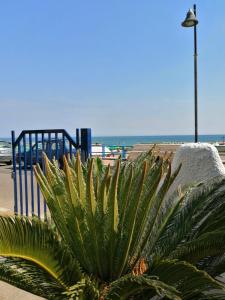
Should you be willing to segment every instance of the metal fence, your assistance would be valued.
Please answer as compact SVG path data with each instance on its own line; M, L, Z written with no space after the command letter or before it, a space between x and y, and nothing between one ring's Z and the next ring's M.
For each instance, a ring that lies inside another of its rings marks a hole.
M77 150L81 150L81 157L84 162L91 154L91 129L84 128L86 129L76 129L76 136L74 140L64 129L40 130L23 130L17 138L15 136L15 132L12 130L12 145L13 167L14 195L14 210L15 214L24 215L28 216L29 215L47 218L47 209L46 204L41 194L33 172L33 165L39 163L44 169L43 156L43 151L51 160L54 156L58 161L60 166L62 166L63 160L63 155L68 155L71 157L75 154Z
M93 144L92 147L92 154L91 152L92 157L96 157L96 156L100 157L104 160L117 160L120 156L122 160L126 160L129 153L132 148L132 146L128 146L120 145L122 146L113 145L97 144Z

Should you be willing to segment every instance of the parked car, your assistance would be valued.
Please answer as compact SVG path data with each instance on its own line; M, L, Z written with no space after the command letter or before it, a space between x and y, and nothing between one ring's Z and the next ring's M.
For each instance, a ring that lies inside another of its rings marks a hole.
M0 141L0 163L4 163L8 165L12 164L12 147L10 142L2 141Z
M63 144L63 140L59 139L57 140L50 140L38 141L37 143L33 144L31 149L27 150L26 152L22 151L21 150L21 154L17 153L17 163L21 162L21 165L31 166L31 164L35 164L40 163L38 164L42 165L42 155L44 151L50 158L51 158L55 157L59 162L62 167L63 159L63 155L69 153L69 147L68 143ZM76 151L73 146L72 151L75 155Z

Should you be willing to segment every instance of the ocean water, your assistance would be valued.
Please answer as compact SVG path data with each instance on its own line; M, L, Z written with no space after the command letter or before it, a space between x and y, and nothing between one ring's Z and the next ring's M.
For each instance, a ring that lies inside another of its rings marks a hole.
M163 135L159 136L112 136L92 137L92 142L94 143L98 143L107 145L128 146L133 146L134 144L143 143L177 143L194 142L194 135ZM199 142L207 142L211 143L220 142L225 142L225 135L199 135Z
M114 146L112 145L119 146L133 146L134 144L143 143L177 143L194 142L194 136L192 135L160 135L158 136L93 136L92 138L92 142L93 144L97 143L107 145ZM199 141L202 142L216 143L217 142L225 142L225 133L224 135L220 134L221 135L199 135ZM12 141L11 140L11 138L1 138L0 136L0 140Z

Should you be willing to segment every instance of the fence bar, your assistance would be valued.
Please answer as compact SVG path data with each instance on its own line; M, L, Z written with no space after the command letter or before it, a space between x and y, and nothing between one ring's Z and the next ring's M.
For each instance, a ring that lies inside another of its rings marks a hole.
M63 131L62 138L62 154L65 155L65 135Z
M59 158L59 152L58 137L58 133L55 133L55 145L56 143L55 148L56 146L55 159L58 160Z
M17 178L16 161L16 154L15 137L15 131L11 131L12 142L12 146L13 162L13 173L14 189L14 213L17 214L18 214L18 207L17 190Z
M76 141L77 149L80 145L80 131L77 127L76 132Z
M69 143L69 149L70 159L72 159L72 145L70 141Z
M27 217L29 213L28 210L28 192L27 175L27 161L26 144L26 135L24 135L23 138L23 144L24 166L24 180L25 196L25 207L26 215Z
M45 199L43 199L44 203L44 217L46 221L47 219L47 205ZM43 152L46 150L45 147L44 134L42 131L41 137L42 135L42 140L41 138L42 144L42 152ZM42 168L45 175L45 165L43 155L43 153L42 154Z
M91 155L92 147L91 130L90 128L82 128L81 131L81 157L83 161L86 161Z
M29 133L29 148L30 152L29 150L30 156L30 176L31 192L31 204L32 216L34 216L34 193L33 176L33 156L32 139L32 133Z
M35 146L36 144L35 153L35 160L36 164L39 163L40 163L39 158L38 140L38 133L35 133ZM38 216L40 219L40 191L38 183L37 184L37 204Z
M48 156L51 161L52 159L52 146L51 137L51 133L48 133Z
M19 143L18 146L18 150L19 166L19 183L20 199L20 214L23 215L23 195L22 180L22 175L21 160L21 143Z
M51 137L49 133L48 134L48 140L46 144L46 149L45 150L47 154L47 156L49 159L50 161L51 159L51 148L50 150L51 146L51 139L50 141Z

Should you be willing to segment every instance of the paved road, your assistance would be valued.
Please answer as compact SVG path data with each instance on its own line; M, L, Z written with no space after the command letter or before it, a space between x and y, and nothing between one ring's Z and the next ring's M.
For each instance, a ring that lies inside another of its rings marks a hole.
M11 176L12 172L12 167L3 165L0 164L0 209L4 208L13 211L13 181Z
M14 189L12 175L12 167L3 165L0 164L0 212L7 210L14 212ZM31 197L31 174L30 170L27 170L27 197L28 211L29 215L32 215L32 205L34 210L34 214L38 215L38 193L40 198L40 214L44 219L44 203L43 198L41 194L38 190L37 185L34 174L33 175L33 189L34 201L32 204ZM22 200L23 208L23 214L25 214L26 201L25 200L25 188L24 171L22 168L21 175L21 184L23 196L23 202ZM17 185L18 211L21 215L20 194L20 189L19 170L17 170Z

